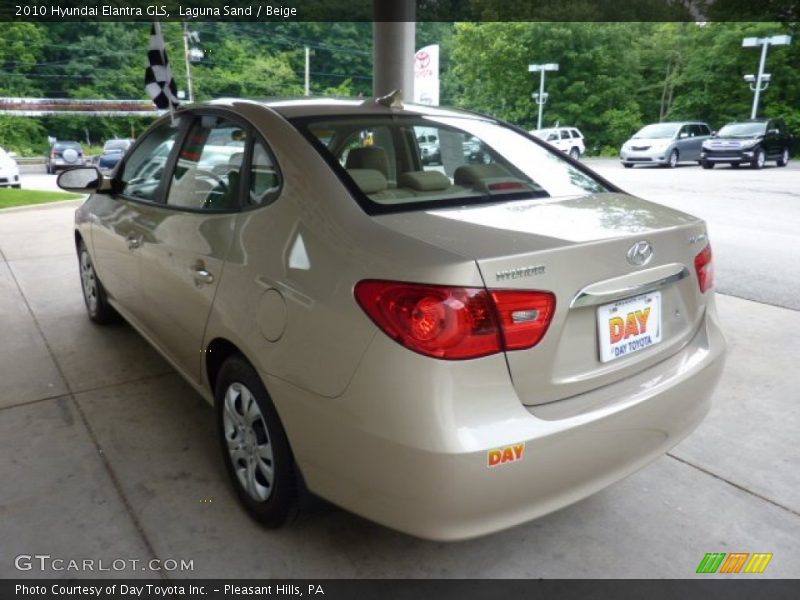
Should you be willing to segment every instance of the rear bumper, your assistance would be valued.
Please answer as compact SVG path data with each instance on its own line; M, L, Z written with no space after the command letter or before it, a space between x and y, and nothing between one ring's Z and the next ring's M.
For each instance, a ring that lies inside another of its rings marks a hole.
M530 520L569 505L630 474L662 455L697 427L710 407L710 398L724 365L725 343L711 306L693 339L675 355L633 377L567 400L533 407L523 407L511 386L492 384L493 361L469 361L474 376L487 382L485 386L462 387L457 377L412 372L401 364L391 372L370 360L370 356L400 347L379 334L375 339L379 352L368 352L346 393L337 400L317 398L280 380L266 378L308 488L332 502L379 523L422 538L452 541L492 533ZM525 443L522 459L489 468L490 450ZM422 388L428 395L420 398Z

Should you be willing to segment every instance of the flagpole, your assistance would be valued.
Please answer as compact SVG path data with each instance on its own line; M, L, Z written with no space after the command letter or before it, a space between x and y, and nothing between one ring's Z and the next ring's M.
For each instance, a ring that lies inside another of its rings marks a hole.
M177 123L175 116L175 108L172 101L170 94L166 94L172 127L176 127ZM166 42L163 36L161 31L160 22L155 20L154 25L154 29L156 34L160 39L164 41L164 54L166 58Z

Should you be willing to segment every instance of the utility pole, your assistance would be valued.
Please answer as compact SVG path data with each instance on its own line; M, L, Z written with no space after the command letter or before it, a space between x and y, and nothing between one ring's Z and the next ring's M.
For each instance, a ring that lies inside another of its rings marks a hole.
M769 45L789 45L791 41L791 36L787 35L778 35L764 38L749 37L743 40L742 47L756 47L761 46L761 54L757 76L750 74L743 77L750 85L750 89L755 92L751 114L751 119L755 119L757 115L758 105L761 92L765 91L769 85L771 79L771 75L764 72Z
M305 77L304 96L310 96L310 50L309 46L305 46Z
M545 71L558 71L559 67L558 63L548 63L546 64L532 64L528 67L529 72L540 72L540 85L538 93L533 93L532 96L539 107L538 114L537 129L541 129L542 127L543 105L547 102L548 94L544 92L545 86Z

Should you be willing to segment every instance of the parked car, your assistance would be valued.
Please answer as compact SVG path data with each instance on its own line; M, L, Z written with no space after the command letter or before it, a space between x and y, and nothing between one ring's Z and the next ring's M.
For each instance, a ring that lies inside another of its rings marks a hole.
M585 152L585 146L583 134L577 128L571 127L556 127L530 131L531 134L551 144L563 152L567 153L574 159L579 159Z
M103 153L95 159L95 164L101 172L110 173L117 164L124 154L131 146L134 140L127 138L122 139L113 139L106 141L103 147Z
M0 187L4 187L21 188L19 168L15 159L16 155L8 152L2 147L0 147Z
M710 139L704 142L701 155L703 168L709 169L720 163L727 163L735 168L745 164L757 169L763 168L767 160L774 160L779 167L787 166L790 158L791 137L782 119L757 119L730 123L726 125Z
M656 164L674 169L680 162L700 162L702 143L711 137L711 131L708 125L702 122L664 122L645 126L624 143L620 152L620 159L624 167L630 168L637 164Z
M434 134L422 132L417 136L417 140L421 158L425 165L437 164L441 164L441 151L438 138Z
M92 167L64 171L57 180L62 188L91 194L76 213L75 238L84 300L90 320L104 324L122 314L215 409L218 436L231 482L243 506L257 521L274 528L291 518L302 488L369 519L424 538L450 541L486 534L541 516L596 492L659 457L693 430L705 415L726 354L713 300L713 263L705 223L698 218L630 196L594 172L506 123L470 112L370 99L322 101L222 101L179 108L176 128L163 116L139 138L109 179ZM456 150L440 169L425 170L414 129L432 126L443 148ZM488 164L470 164L462 148L474 138L489 152Z
M72 141L56 141L52 147L46 161L46 169L48 174L53 174L64 169L79 166L83 166L85 163L83 149L79 142Z

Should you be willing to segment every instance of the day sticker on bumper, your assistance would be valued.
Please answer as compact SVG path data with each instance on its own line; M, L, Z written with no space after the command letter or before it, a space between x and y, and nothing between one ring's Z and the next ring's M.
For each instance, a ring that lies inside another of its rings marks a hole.
M487 453L487 466L491 468L508 463L519 461L523 459L525 448L525 442L521 443L494 449L489 450Z

